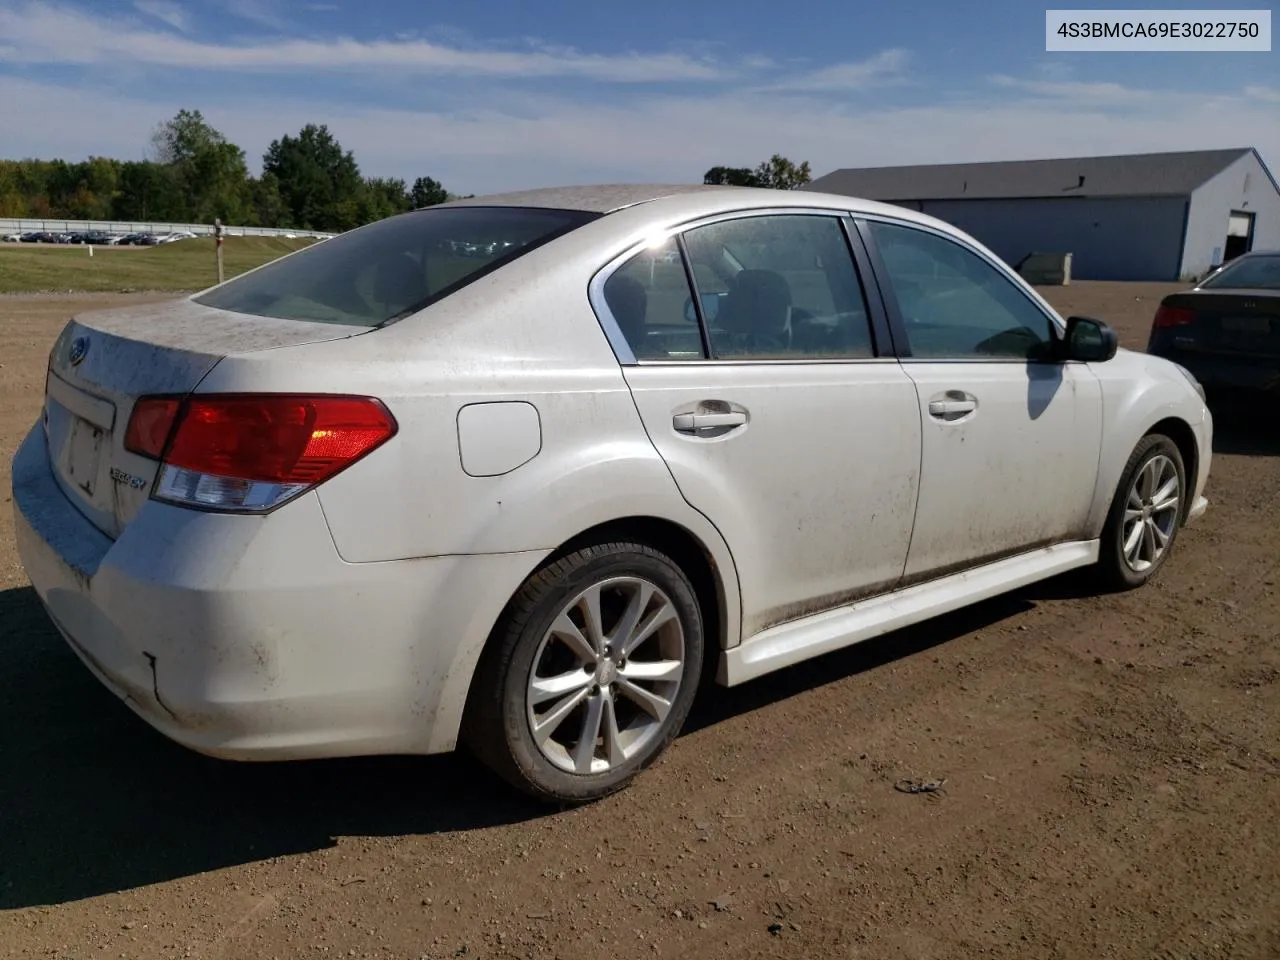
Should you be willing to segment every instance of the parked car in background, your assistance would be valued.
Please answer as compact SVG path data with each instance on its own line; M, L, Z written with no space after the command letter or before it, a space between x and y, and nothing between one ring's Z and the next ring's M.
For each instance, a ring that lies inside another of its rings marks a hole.
M12 243L21 242L23 235L17 232L11 232L5 234L3 237L3 241Z
M54 623L91 671L161 732L198 751L234 760L449 751L463 743L514 785L546 801L583 802L619 789L672 743L704 678L732 685L1074 568L1091 568L1105 588L1138 588L1166 565L1182 527L1205 511L1214 426L1197 384L1173 363L1117 348L1116 334L1098 319L1063 318L997 256L951 225L904 208L833 195L701 186L568 188L448 202L357 228L183 300L79 315L51 349L43 414L18 449L11 471L19 557Z
M84 232L75 232L68 235L68 242L75 244L87 244L98 245L107 243L109 238L108 234L102 231L86 231Z
M1211 274L1190 290L1165 296L1155 313L1149 338L1147 353L1174 361L1191 372L1210 393L1224 398L1267 395L1280 402L1280 251L1257 251L1242 255Z

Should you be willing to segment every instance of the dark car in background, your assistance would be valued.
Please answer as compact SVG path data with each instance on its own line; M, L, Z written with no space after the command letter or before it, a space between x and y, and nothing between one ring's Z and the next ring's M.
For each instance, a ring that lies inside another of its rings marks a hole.
M1280 250L1244 254L1218 270L1190 290L1166 296L1156 311L1149 338L1148 353L1174 361L1189 370L1211 395L1223 398L1268 395L1280 401Z

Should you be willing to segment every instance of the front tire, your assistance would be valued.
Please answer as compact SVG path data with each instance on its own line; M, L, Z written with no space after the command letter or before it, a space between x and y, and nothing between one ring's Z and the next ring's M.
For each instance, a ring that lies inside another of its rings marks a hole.
M1185 513L1183 499L1187 495L1185 469L1180 452L1171 439L1161 434L1150 434L1139 442L1127 462L1109 512L1103 534L1098 572L1105 586L1115 590L1127 590L1142 586L1154 577L1168 559Z
M464 731L465 742L484 763L515 786L543 801L585 803L618 791L659 756L678 733L690 710L702 668L704 643L702 618L694 589L684 572L666 555L640 543L616 542L582 548L539 570L527 580L510 604L478 666Z

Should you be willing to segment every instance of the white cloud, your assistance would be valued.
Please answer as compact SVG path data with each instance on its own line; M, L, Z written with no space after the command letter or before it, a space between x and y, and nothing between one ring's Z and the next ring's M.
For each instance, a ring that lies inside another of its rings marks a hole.
M1254 99L1269 102L1280 103L1280 88L1260 86L1253 85L1245 88L1245 94Z
M520 51L465 49L417 39L371 41L290 39L236 45L203 42L102 19L65 8L29 4L19 9L0 9L0 47L7 61L17 63L90 65L125 60L129 63L173 68L265 72L381 72L393 70L403 74L442 74L512 78L565 77L607 82L632 83L710 80L726 75L717 64L674 53L591 54L567 49L536 49ZM232 0L241 17L252 13L263 25L273 16L256 1L243 7L241 0Z
M1252 145L1273 162L1280 157L1280 129L1274 122L1274 105L1244 95L1209 99L1160 94L1144 110L1116 110L1012 92L912 107L859 107L815 97L748 94L640 98L626 105L511 96L464 111L369 110L277 96L198 103L208 120L245 149L254 168L270 140L310 122L326 123L347 149L353 149L366 175L433 176L458 192L485 192L541 185L619 181L696 181L715 164L752 165L776 152L810 162L816 176L844 166L1021 159L1240 146L1240 130L1252 131ZM124 98L98 87L70 88L0 77L0 149L5 155L80 158L90 154L137 158L154 126L185 105L157 91L146 100Z
M166 0L134 0L134 7L140 12L159 20L180 31L187 32L189 28L189 22L186 12L176 3Z
M1119 83L1109 83L1101 81L1040 81L996 74L986 79L998 87L1004 87L1035 97L1042 97L1049 100L1069 100L1077 106L1099 106L1106 108L1147 104L1163 95L1154 91L1142 90Z
M290 22L280 14L275 3L270 0L224 0L227 12L234 17L277 32L287 32L291 26Z
M993 84L1041 97L1073 100L1077 104L1085 104L1098 106L1136 104L1149 102L1160 94L1110 82L1058 80L1029 80L998 74L987 78Z
M895 48L883 51L865 60L834 65L791 77L770 85L767 89L779 91L829 92L848 91L902 80L909 56L905 49Z

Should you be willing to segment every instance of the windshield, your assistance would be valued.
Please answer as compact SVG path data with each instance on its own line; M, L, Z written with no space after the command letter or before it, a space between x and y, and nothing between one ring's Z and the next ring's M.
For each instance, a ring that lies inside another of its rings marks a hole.
M394 216L330 239L214 288L194 299L203 305L256 316L375 327L421 309L539 246L595 218L599 214L551 209L478 206L428 209Z
M1219 288L1250 289L1271 289L1280 290L1280 254L1274 255L1251 256L1239 259L1202 284L1202 289Z

